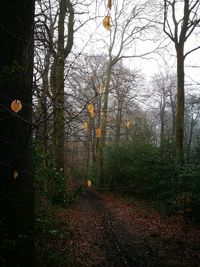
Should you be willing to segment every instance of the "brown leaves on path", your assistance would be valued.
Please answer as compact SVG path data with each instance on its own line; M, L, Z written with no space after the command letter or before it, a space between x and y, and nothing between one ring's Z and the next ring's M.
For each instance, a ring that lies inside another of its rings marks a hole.
M200 227L195 227L186 223L181 217L166 217L153 209L145 203L138 202L130 203L109 193L97 193L90 188L78 201L72 205L70 210L63 215L68 222L70 229L74 234L74 240L69 240L69 255L68 255L70 266L166 266L192 266L196 267L200 266Z

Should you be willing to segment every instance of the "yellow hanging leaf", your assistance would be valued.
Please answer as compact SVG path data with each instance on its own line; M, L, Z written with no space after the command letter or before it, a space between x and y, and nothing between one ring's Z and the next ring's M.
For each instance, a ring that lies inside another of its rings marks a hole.
M15 180L18 176L19 175L17 171L14 171L13 176Z
M97 128L96 131L96 137L99 138L101 137L101 128Z
M108 30L110 30L111 26L110 21L110 16L106 16L103 21L103 26Z
M86 129L88 129L88 123L86 122L83 123L83 128Z
M92 186L92 182L89 178L87 181L87 186L90 187Z
M87 110L90 115L91 118L94 118L94 107L92 103L89 103L87 106Z
M101 80L98 91L99 95L102 95L103 91L103 85Z
M87 110L89 113L93 111L94 113L94 107L92 103L89 103L87 106Z
M63 167L60 167L60 172L63 172Z
M127 121L126 126L128 129L131 128L132 124L131 125L131 121Z
M111 11L112 4L112 0L108 0L108 7Z
M17 100L13 100L11 104L11 110L15 112L15 113L19 112L22 108L22 104L21 101Z

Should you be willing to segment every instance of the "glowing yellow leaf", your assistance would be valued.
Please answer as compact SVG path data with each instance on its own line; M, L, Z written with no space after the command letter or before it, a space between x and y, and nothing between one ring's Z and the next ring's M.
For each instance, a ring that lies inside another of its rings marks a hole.
M17 100L13 100L11 104L11 110L12 110L16 113L20 111L22 109L22 105L21 101Z
M13 176L15 180L18 176L19 175L17 171L14 171Z
M87 181L87 186L90 187L92 186L92 182L89 178Z
M98 91L101 96L103 92L103 85L101 80Z
M112 4L112 0L108 0L108 7L111 11Z
M89 113L93 111L94 113L94 107L92 103L89 103L87 106L87 110Z
M96 131L96 137L99 138L101 137L101 128L97 128Z
M110 22L110 16L106 16L103 21L103 26L108 30L110 30L111 27Z
M131 122L129 121L127 121L126 126L127 128L131 128Z
M86 122L83 123L83 128L86 129L88 129L88 123Z
M89 113L91 118L94 118L94 107L92 103L89 103L87 106L87 110Z

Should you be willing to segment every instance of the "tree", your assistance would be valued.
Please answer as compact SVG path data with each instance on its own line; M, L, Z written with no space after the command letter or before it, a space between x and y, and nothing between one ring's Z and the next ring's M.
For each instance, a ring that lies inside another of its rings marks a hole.
M24 0L20 1L2 1L0 12L0 35L1 39L0 48L0 126L0 146L1 152L0 157L1 171L0 190L1 224L5 218L8 236L5 236L6 232L1 230L1 238L8 238L14 246L14 251L9 247L7 247L6 254L6 266L33 266L33 260L32 234L33 228L33 177L31 144L32 124L32 80L33 46L33 30L34 8L34 0ZM13 100L19 100L22 104L22 109L16 114L11 108L11 104ZM5 262L0 264L5 267Z
M200 100L198 96L196 95L187 95L186 99L186 103L185 122L185 131L184 138L185 136L184 144L185 142L187 160L190 159L192 148L196 147L197 145L196 139L198 135L198 133L196 137L195 134L195 130L196 132L199 127L198 122L199 122L200 108Z
M64 169L64 141L65 135L64 104L65 98L64 85L66 77L66 61L72 49L74 40L74 25L75 21L74 16L74 6L70 0L62 0L58 2L50 0L37 1L36 27L35 30L35 76L37 77L36 88L37 88L36 95L38 99L37 112L39 113L37 117L39 128L39 135L42 131L46 137L47 133L47 120L53 124L51 133L52 137L53 153L58 170ZM44 139L43 144L44 152L46 144Z
M54 48L53 55L53 62L51 68L51 88L53 95L53 110L54 108L53 115L54 132L53 135L54 156L58 168L64 168L64 138L65 134L64 111L64 67L65 61L69 54L71 50L73 45L74 25L74 11L73 6L70 0L61 0L59 4L58 29L58 33L56 51ZM66 16L68 16L68 21L67 40L65 45L65 25L66 21L65 20Z
M133 120L133 114L129 111L133 110L135 111L137 109L136 106L135 98L139 97L141 86L141 76L138 71L129 69L122 64L122 60L114 66L112 74L110 90L110 103L109 107L110 113L109 117L113 117L115 125L112 125L112 129L114 130L115 140L116 142L120 142L123 137L124 132L123 131L124 125L126 129L131 128L131 124Z
M130 49L132 45L142 38L143 34L147 33L147 32L151 26L151 22L147 19L148 15L147 16L148 1L142 3L131 4L133 3L128 0L121 3L122 4L117 3L113 5L114 13L112 20L111 18L112 24L109 29L110 35L109 41L106 45L108 52L108 61L106 69L105 90L103 101L103 107L102 112L103 112L101 124L102 137L101 137L98 148L98 154L99 176L99 183L103 185L104 184L103 165L103 157L104 149L106 141L107 119L107 115L109 96L110 83L112 75L112 71L115 64L124 58L128 58L141 57L150 53L140 53L142 54L131 53L131 55L126 55L125 52ZM105 17L108 18L109 16ZM123 18L126 17L126 19Z
M77 109L76 112L86 109L77 119L76 125L77 129L75 134L79 135L80 142L83 142L85 147L86 153L85 157L86 161L87 171L86 170L87 175L91 175L91 172L95 172L96 168L97 154L97 149L99 140L96 136L96 129L100 127L101 121L102 100L103 96L104 84L105 72L105 68L107 60L105 55L83 55L85 56L80 56L70 73L71 74L68 80L68 85L70 94L69 97L69 105L73 103L73 110ZM93 118L87 111L87 104L92 103L94 108L95 115ZM83 127L84 122L87 124ZM67 115L70 117L70 114Z
M174 106L175 98L176 78L174 74L170 74L168 71L162 72L160 71L159 73L154 75L152 78L152 90L151 95L155 96L154 97L154 103L158 103L159 115L159 124L160 136L159 141L161 147L165 141L168 140L174 141L175 111L175 104Z
M200 21L200 14L199 12L200 4L199 0L185 0L181 2L176 0L164 0L164 18L163 29L164 31L174 44L176 52L177 64L177 91L176 114L176 122L175 137L176 153L177 163L183 163L184 159L183 140L184 142L184 119L185 97L185 91L184 86L185 82L184 63L187 56L193 52L200 48L199 44L198 46L189 49L185 53L185 47L186 41L190 38L192 34L199 25ZM180 17L180 9L182 13Z
M88 177L96 176L98 153L98 145L101 138L96 136L96 130L101 127L104 92L106 75L105 70L108 62L105 54L102 55L82 55L73 67L68 78L68 92L69 94L67 103L68 107L72 104L72 113L76 114L85 108L89 102L93 104L95 116L91 117L87 109L80 113L74 122L70 124L69 135L76 135L76 143L79 142L79 160L85 164L86 173ZM142 90L141 81L142 81L141 76L138 71L130 70L122 64L121 60L113 66L109 90L109 97L107 121L107 144L116 141L122 142L126 139L131 139L134 134L138 135L135 130L133 134L131 124L137 120L136 115L140 109L135 102ZM81 142L85 146L85 151L82 150ZM141 118L137 124L143 125ZM70 156L70 150L66 153ZM69 144L72 139L74 138L69 138ZM142 127L141 128L139 135L141 135ZM70 118L70 113L68 113L68 118Z

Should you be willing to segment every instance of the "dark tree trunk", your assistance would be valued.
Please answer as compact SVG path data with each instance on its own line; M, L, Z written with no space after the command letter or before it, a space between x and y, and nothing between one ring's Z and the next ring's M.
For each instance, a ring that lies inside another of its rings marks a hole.
M120 140L121 134L121 130L122 114L122 104L120 100L120 97L118 100L118 105L117 116L116 131L116 142L119 142Z
M175 138L175 134L176 118L176 108L175 104L173 100L173 96L171 90L170 93L170 100L172 115L172 129L171 138L173 142Z
M64 117L64 77L65 61L69 54L71 50L73 45L74 23L74 13L73 6L70 0L61 0L59 4L58 34L58 38L57 51L54 56L54 60L51 69L51 86L54 100L53 105L53 126L54 130L53 135L53 140L54 156L57 167L58 170L65 168L64 155L65 128ZM65 33L66 23L65 19L67 14L68 11L68 30L66 44L65 46Z
M165 97L166 97L164 93L164 89L163 92L163 93L161 97L162 97L161 101L160 112L160 129L161 127L160 132L160 146L162 147L164 143L165 139Z
M176 46L177 58L177 90L176 119L175 139L176 147L176 157L178 162L183 162L184 156L183 146L184 134L184 110L185 102L184 83L184 49L183 45L178 45Z
M101 129L102 131L102 135L99 141L98 148L98 162L99 180L99 184L100 186L104 186L105 184L105 180L103 171L104 166L103 165L104 156L103 154L106 141L106 137L107 121L108 103L109 93L109 89L111 77L111 73L112 67L111 60L110 60L107 67L106 78L105 90L104 97L103 102L104 100L103 107L103 112Z
M52 80L52 88L54 101L53 104L53 130L54 128L53 137L53 142L54 156L58 171L60 168L64 168L64 139L65 133L64 135L65 130L64 125L64 60L58 59L58 57L56 57L52 66L51 78Z
M33 29L34 7L34 0L9 1L1 0L0 17L0 118L0 167L1 171L0 188L0 227L5 227L7 231L0 229L0 239L10 240L14 247L14 251L9 244L0 254L4 256L5 264L1 262L2 258L0 256L0 266L33 266L33 260L32 236L33 226L33 179L31 143L31 133L32 125L31 121L32 113L32 74L33 52ZM22 102L22 110L17 113L13 112L10 107L11 103L15 98ZM18 177L14 180L14 171L18 172Z
M49 50L45 56L44 65L45 65L44 72L42 76L43 87L42 90L40 102L41 122L41 123L39 126L39 131L40 137L39 135L39 140L41 140L41 149L43 154L46 155L47 155L48 142L48 108L47 97L49 93L49 78L50 58L50 53ZM44 159L44 165L46 168L46 156Z

